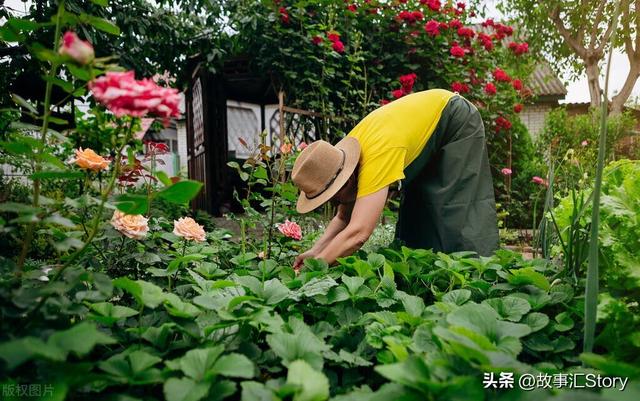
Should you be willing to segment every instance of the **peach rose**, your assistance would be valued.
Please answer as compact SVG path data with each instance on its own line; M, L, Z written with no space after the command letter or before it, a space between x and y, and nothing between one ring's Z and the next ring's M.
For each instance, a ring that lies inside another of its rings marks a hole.
M84 150L82 148L75 150L76 159L74 161L80 168L84 169L88 169L96 172L108 168L110 161L95 153L92 149L88 148Z
M284 223L277 225L278 230L287 237L292 238L296 240L302 240L302 232L301 228L298 224L287 219Z
M187 217L185 218L181 218L177 220L174 220L174 228L173 232L176 236L182 237L188 240L193 240L199 242L205 241L205 236L206 234L203 227L195 222L191 217Z
M145 237L149 230L148 223L148 219L141 215L132 215L126 214L116 209L111 220L111 225L118 231L129 238L136 239L141 239Z

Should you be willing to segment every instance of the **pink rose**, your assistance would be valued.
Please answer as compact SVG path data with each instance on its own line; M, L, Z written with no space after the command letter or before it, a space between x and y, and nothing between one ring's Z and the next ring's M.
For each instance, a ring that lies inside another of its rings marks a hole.
M584 147L588 146L589 142L587 140L584 140L581 142L581 146Z
M118 117L126 115L140 117L150 114L166 118L180 116L179 106L181 99L178 89L160 87L150 79L136 80L133 71L128 72L108 72L104 75L90 82L89 87L97 101L103 104Z
M298 224L287 219L284 223L277 225L278 230L287 237L297 240L302 240L302 233L301 228Z
M190 216L185 218L179 218L178 220L174 220L174 227L173 234L186 239L187 240L192 240L198 242L203 242L206 238L206 234L204 230L204 227L198 224Z
M299 151L302 151L308 147L308 144L306 142L302 142L298 147Z
M63 36L61 45L59 49L59 54L68 56L77 63L83 65L90 63L95 57L93 46L87 41L81 40L73 31L68 31Z
M542 186L548 187L548 181L538 176L534 176L532 179L532 182Z
M512 174L512 170L508 168L503 168L501 171L502 174L506 176L508 176Z

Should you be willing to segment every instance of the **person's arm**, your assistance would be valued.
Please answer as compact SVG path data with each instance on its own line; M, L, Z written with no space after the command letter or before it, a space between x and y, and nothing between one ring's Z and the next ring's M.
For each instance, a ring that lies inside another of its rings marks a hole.
M323 234L309 250L297 256L294 262L294 269L300 268L306 258L315 258L319 252L331 242L349 223L354 204L353 202L348 204L340 204L338 205L336 214L329 223Z
M315 257L324 260L331 265L337 258L350 255L362 247L374 230L385 206L388 190L388 186L378 191L356 200L349 222L346 227L341 230Z

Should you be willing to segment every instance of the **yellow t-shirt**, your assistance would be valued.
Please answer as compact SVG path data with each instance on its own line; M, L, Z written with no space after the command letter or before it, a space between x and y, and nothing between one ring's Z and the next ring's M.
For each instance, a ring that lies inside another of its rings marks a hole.
M441 115L442 111L451 97L456 95L452 92L441 89L434 89L413 93L405 96L375 110L369 114L354 127L348 135L357 139L361 147L358 180L358 198L371 194L405 177L403 170L419 156L436 127Z

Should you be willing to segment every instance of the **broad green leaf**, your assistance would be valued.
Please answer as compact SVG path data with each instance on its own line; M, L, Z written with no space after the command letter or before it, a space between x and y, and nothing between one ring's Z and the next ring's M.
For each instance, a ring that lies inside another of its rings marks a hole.
M116 197L115 202L115 206L121 211L127 214L143 214L147 212L149 207L149 203L147 195L131 194L123 194Z
M96 345L105 344L112 344L117 342L114 339L100 331L96 327L93 323L86 322L82 322L67 330L54 333L47 340L48 345L64 350L66 352L72 352L79 356L83 356L90 352Z
M167 173L161 170L158 170L155 175L164 185L168 187L172 185L173 184Z
M516 322L520 320L531 308L530 304L525 300L518 297L507 296L505 297L488 299L482 302L492 307L502 318Z
M212 369L212 371L218 374L229 377L247 378L248 379L254 377L254 365L246 356L236 353L221 356L215 363Z
M527 267L519 269L514 269L510 270L510 274L507 278L508 282L513 285L519 286L532 284L546 291L550 289L550 284L546 277L540 273L536 271L531 267Z
M32 31L37 29L42 25L34 21L28 19L14 18L10 18L7 22L7 24L16 29L23 31Z
M180 359L179 364L180 368L185 375L196 381L200 381L204 379L224 350L223 345L217 345L219 346L202 349L196 349L190 350Z
M212 383L206 382L196 382L188 378L169 378L164 384L163 391L167 401L197 401L203 399L208 393Z
M532 332L538 331L547 326L549 319L547 315L542 313L536 312L529 313L524 319L523 323L528 325L531 328Z
M429 368L425 362L421 357L415 355L402 362L398 363L376 366L375 369L379 374L391 381L397 383L402 384L406 386L420 391L424 391L426 386L430 380L430 372Z
M103 7L107 7L108 5L108 0L91 0L93 3Z
M470 299L471 295L471 291L466 289L456 289L458 290L453 290L445 294L442 298L442 302L453 303L451 304L461 305Z
M72 63L67 63L66 66L71 74L77 79L81 80L82 81L89 81L93 78L89 70L84 67L76 65Z
M553 327L557 331L562 332L570 330L574 327L574 322L569 313L567 312L562 312L555 316L555 320L556 322Z
M199 182L190 180L182 180L156 193L157 196L170 202L175 203L183 204L188 202L195 198L202 188L203 184Z
M67 352L63 349L55 345L48 344L37 338L31 337L26 337L20 339L7 342L0 344L0 358L5 361L9 370L12 370L27 361L35 357L40 357L55 361L65 361Z
M120 35L120 29L113 23L102 18L84 14L80 17L83 18L90 24L96 28L107 33L114 35Z
M338 285L336 281L332 277L326 276L323 278L315 277L308 282L299 289L298 293L308 298L312 298L318 295L326 295L331 288Z
M253 381L245 381L241 383L242 390L241 401L274 401L274 396L273 391L268 388L262 383L257 382Z
M293 401L326 401L329 397L329 382L325 375L321 372L313 369L309 364L302 360L296 360L290 364L287 376L287 384L298 386L299 390L294 394Z
M133 295L137 302L151 308L155 308L161 304L165 299L165 295L160 287L148 282L140 280L134 281L131 280L126 277L122 277L117 279L113 280L113 285L126 291Z
M322 353L330 348L321 340L311 333L307 335L287 333L276 333L267 336L266 340L274 353L281 358L284 365L287 366L294 360L303 359L312 366L317 369L322 369L323 361Z

